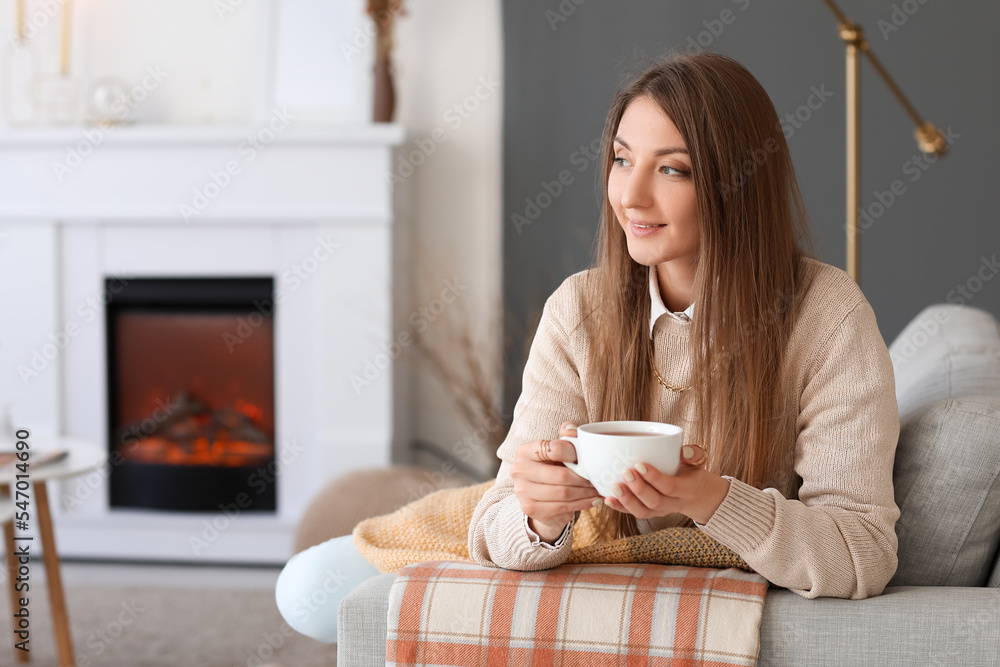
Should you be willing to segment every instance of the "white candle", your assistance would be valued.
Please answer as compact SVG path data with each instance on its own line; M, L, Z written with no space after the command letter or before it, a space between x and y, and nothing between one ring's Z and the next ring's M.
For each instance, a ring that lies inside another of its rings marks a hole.
M61 33L60 56L60 70L63 75L69 74L69 55L70 43L71 21L71 0L63 0L61 12Z
M15 0L16 24L16 31L19 43L24 41L24 0Z

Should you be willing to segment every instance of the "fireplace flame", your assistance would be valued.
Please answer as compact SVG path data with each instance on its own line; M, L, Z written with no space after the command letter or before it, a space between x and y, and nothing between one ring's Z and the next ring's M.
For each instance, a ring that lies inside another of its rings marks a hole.
M274 451L273 435L269 434L263 426L261 408L239 398L230 406L215 409L189 392L181 392L162 410L154 410L147 418L119 427L119 451L126 461L170 465L194 465L248 467L265 464L273 459Z

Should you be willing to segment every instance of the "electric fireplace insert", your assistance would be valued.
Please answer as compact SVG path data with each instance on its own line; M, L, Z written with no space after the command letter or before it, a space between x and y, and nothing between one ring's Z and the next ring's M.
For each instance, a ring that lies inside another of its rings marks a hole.
M274 512L276 495L273 278L183 278L166 278L107 279L105 293L111 295L106 308L110 494L110 507L213 513L235 504L242 511Z

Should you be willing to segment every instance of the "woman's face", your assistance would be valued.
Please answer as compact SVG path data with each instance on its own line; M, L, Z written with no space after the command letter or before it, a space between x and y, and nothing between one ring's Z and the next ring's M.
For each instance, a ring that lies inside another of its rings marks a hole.
M669 117L651 98L644 96L635 99L627 106L620 121L614 143L614 160L608 180L607 192L618 221L625 232L630 256L638 263L649 266L677 260L694 267L697 262L700 231L695 190L691 174L691 161L681 135ZM639 225L657 225L645 229Z

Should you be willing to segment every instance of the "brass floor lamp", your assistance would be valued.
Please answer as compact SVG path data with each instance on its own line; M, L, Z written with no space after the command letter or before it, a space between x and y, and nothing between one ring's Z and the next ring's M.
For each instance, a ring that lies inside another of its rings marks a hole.
M847 273L860 285L860 254L858 232L858 214L860 202L860 55L864 54L911 118L916 127L915 135L920 151L942 157L947 152L947 145L939 129L932 124L923 120L872 52L863 34L862 28L848 19L832 0L823 0L839 21L839 34L846 44L847 162Z

